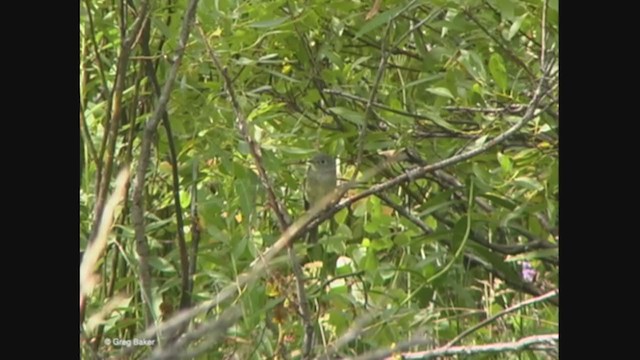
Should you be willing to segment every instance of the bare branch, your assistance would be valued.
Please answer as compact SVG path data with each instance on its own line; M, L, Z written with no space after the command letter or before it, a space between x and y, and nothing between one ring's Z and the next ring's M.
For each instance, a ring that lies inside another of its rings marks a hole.
M102 147L98 155L98 162L102 162L105 149L107 150L105 161L96 178L96 193L97 193L94 211L94 221L93 225L94 229L98 229L98 224L102 213L111 175L114 159L115 148L121 115L122 97L125 86L125 80L127 72L127 67L131 50L131 46L147 15L148 9L148 1L143 1L139 15L136 20L128 37L124 39L121 45L117 66L115 83L113 91L112 109L112 113L106 126L109 128L108 134L105 134Z
M327 348L327 349L323 355L316 358L316 359L321 360L325 360L334 359L333 355L337 353L339 349L345 346L357 338L363 333L364 327L368 325L374 318L374 316L370 314L366 314L356 319L353 324L341 337L337 339L331 344Z
M546 37L547 33L546 28L546 20L547 14L548 0L544 0L543 5L541 24L541 39L540 62L540 67L541 69L545 67L546 49Z
M191 286L189 266L189 260L184 232L184 224L182 208L180 200L180 190L178 170L179 166L174 138L167 111L162 111L162 122L166 132L169 149L169 156L171 165L173 202L176 219L177 240L180 257L181 289L181 293L180 308L189 308L191 299ZM152 86L154 92L157 97L161 96L161 90L155 72L152 60L148 59L144 63L146 74ZM151 54L149 46L150 34L150 25L148 21L142 30L141 40L142 53L149 58Z
M240 319L242 312L239 307L235 306L226 310L216 319L203 324L195 330L187 333L174 344L166 348L157 347L154 351L148 358L148 360L175 359L176 358L191 359L207 350L220 341L227 331L236 321ZM205 342L204 340L196 349L188 352L183 350L191 343L202 338L205 334L208 338Z
M150 325L152 321L152 314L151 310L152 304L150 293L151 287L151 278L148 260L149 250L145 235L144 206L144 192L146 176L146 172L150 162L152 140L157 132L157 127L165 110L186 48L189 35L195 16L198 0L190 0L181 28L178 48L153 114L145 125L144 130L133 195L132 206L132 221L135 229L136 249L140 258L140 277L142 289L142 297L146 305L146 324Z
M420 352L404 353L400 351L414 346L423 344L424 342L417 341L411 342L397 346L395 350L380 351L374 352L370 355L357 357L356 360L369 360L386 359L390 360L395 359L389 355L402 353L401 354L402 359L420 359L424 360L429 359L446 356L484 354L494 353L515 352L530 349L534 349L536 345L551 344L556 348L559 338L559 334L548 334L544 335L535 335L526 337L514 342L495 343L482 345L464 346L460 346L448 348L439 348L432 350Z

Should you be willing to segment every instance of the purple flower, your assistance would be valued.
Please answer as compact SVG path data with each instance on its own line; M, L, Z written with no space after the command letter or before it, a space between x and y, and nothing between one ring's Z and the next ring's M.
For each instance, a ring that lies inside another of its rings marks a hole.
M527 282L533 282L536 277L537 273L533 268L531 264L527 261L522 262L522 275L523 279Z

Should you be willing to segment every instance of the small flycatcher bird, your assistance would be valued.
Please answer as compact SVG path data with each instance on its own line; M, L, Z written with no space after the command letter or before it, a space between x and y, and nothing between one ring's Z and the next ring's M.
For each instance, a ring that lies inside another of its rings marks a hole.
M309 209L335 189L337 185L337 175L336 160L331 156L325 153L319 153L310 159L305 181L305 210ZM310 230L308 240L310 244L315 244L318 239L318 227Z

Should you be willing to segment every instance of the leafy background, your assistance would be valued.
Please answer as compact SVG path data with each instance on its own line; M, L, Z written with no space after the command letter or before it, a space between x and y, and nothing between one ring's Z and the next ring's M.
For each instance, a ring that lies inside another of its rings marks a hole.
M556 346L522 346L514 351L475 352L475 345L509 343L534 336L558 334L558 297L550 296L480 325L505 309L558 289L558 1L501 0L263 1L82 1L80 5L80 248L86 250L94 237L119 168L131 169L125 200L115 210L110 236L94 268L101 279L82 303L80 350L83 358L117 355L128 349L127 358L181 356L206 359L293 358L320 356L328 350L345 358L387 349L427 359L421 352L442 347L466 330L479 327L454 344L470 348L470 358L557 358ZM323 262L308 261L304 240L294 240L302 264L295 264L283 249L259 278L243 283L238 280L282 234L287 225L303 216L302 186L306 160L319 150L337 156L341 179L357 179L342 201L376 185L475 149L479 154L394 184L332 212L333 224L320 224ZM119 345L106 339L137 339L148 326L165 323L180 311L215 299L228 288L235 292L206 311L197 313L180 332L194 335L184 345L175 345L176 334L156 337L163 347ZM297 280L303 283L309 317L301 313ZM305 331L310 325L316 338L310 353L305 352ZM197 333L229 314L238 315L219 328ZM525 124L493 146L489 142L520 122ZM393 154L398 160L385 167L379 166ZM349 328L357 335L343 343Z

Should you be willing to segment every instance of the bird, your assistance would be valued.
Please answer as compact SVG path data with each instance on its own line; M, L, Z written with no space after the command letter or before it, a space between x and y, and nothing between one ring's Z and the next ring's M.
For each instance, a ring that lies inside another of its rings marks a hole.
M318 153L311 158L309 162L304 187L304 192L305 210L308 210L316 204L335 189L337 185L337 171L335 158L325 153ZM315 244L318 239L318 230L316 226L309 231L308 243Z

